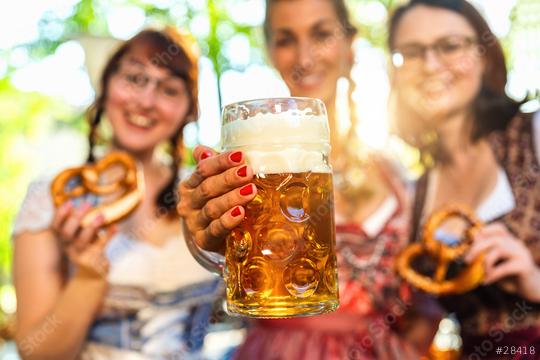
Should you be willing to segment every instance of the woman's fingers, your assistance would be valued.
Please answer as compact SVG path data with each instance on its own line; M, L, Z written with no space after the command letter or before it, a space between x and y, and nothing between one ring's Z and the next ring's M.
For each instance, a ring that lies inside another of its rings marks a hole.
M492 238L487 238L489 239L483 238L475 237L475 240L470 248L466 254L464 258L465 262L470 263L474 261L480 254L486 252L493 247L496 246L496 239Z
M239 151L234 151L232 152L227 152L208 157L200 160L195 171L182 183L189 189L195 189L204 181L208 178L220 174L233 167L239 166L244 163L245 159L243 152Z
M100 214L87 226L82 229L78 237L73 243L74 248L79 251L83 249L90 243L96 240L98 232L103 225L105 220L104 215Z
M70 201L66 202L60 206L56 212L52 222L52 229L58 233L59 233L61 228L65 221L71 213L73 209L73 203Z
M244 217L244 206L256 196L257 190L254 184L249 184L254 175L252 169L246 165L244 153L240 151L234 151L219 154L209 148L199 146L194 151L194 156L198 163L196 171L187 179L180 184L180 201L177 208L179 214L184 218L187 229L191 232L197 245L203 249L210 251L220 251L224 246L224 240L231 230L240 224Z
M241 187L249 183L253 177L253 173L250 167L246 165L236 167L229 169L221 174L207 178L195 189L193 191L190 198L191 206L196 209L200 209L212 199L227 193L234 189Z
M241 223L244 217L245 211L242 206L237 206L227 212L217 219L212 221L207 227L196 232L194 238L198 246L205 250L210 251L219 252L225 245L225 237L237 226Z
M105 253L105 249L110 240L117 231L116 225L112 225L105 228L97 220L83 230L77 241L82 241L85 237L86 244L83 246L78 246L74 244L67 247L66 251L72 263L76 265L78 271L82 274L86 274L86 276L93 276L106 277L109 269L109 262Z
M227 170L223 173L204 180L199 186L193 189L189 189L185 182L180 183L180 201L177 207L177 211L180 216L184 217L189 229L194 230L192 226L195 222L201 227L206 226L210 221L218 218L226 211L236 205L242 205L253 198L249 192L250 187L246 187L253 177L253 173L250 167L246 165L242 165ZM224 206L222 201L218 203L223 205L218 209L215 204L208 207L205 206L214 199L218 199L224 195L229 204ZM235 199L225 195L234 189L238 189L237 192L242 195ZM199 212L200 209L203 209L203 218ZM253 194L257 189L253 186Z
M248 184L239 189L235 189L221 196L208 201L203 207L199 213L196 224L197 228L204 228L213 221L218 219L225 213L229 211L236 206L243 206L250 202L256 196L257 190L256 186L253 184Z
M486 255L484 259L484 266L486 273L489 273L496 264L498 262L503 259L503 255L501 249L497 248L492 248Z
M89 202L85 202L79 207L66 219L64 224L60 229L60 234L64 241L72 242L77 233L80 229L82 220L85 215L91 210L92 206Z
M506 277L519 273L523 265L520 259L514 259L512 260L508 260L501 263L493 268L490 272L486 274L484 281L485 284L490 284L498 281Z

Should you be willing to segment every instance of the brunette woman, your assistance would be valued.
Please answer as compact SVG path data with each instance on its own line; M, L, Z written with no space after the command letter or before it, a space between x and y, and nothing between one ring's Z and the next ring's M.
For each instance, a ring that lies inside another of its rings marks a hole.
M456 313L462 327L465 354L479 358L500 358L495 352L497 346L514 346L527 345L527 355L540 341L540 188L540 115L519 112L520 103L506 96L507 71L501 45L477 10L465 0L413 0L396 10L390 22L389 41L394 67L391 74L396 125L402 137L419 148L427 162L428 169L417 184L412 241L418 240L420 227L426 216L452 202L471 207L486 224L476 235L466 260L471 261L481 253L485 254L485 278L483 286L465 295L443 298L442 302L449 311ZM443 229L452 234L456 229Z
M179 179L182 156L182 131L187 122L196 120L198 111L197 61L188 38L170 28L163 31L145 30L124 43L109 60L101 76L101 90L90 110L89 163L100 157L95 148L99 142L104 153L114 150L126 151L141 165L146 187L143 201L133 213L113 229L104 226L104 216L98 216L90 226L81 226L81 219L96 205L88 199L81 204L74 201L67 202L57 209L53 208L49 180L40 180L31 185L14 227L14 279L18 300L16 340L21 356L26 359L103 359L194 358L199 356L213 301L219 291L219 283L196 263L187 250L176 215L176 185ZM101 124L113 129L110 138L103 134Z

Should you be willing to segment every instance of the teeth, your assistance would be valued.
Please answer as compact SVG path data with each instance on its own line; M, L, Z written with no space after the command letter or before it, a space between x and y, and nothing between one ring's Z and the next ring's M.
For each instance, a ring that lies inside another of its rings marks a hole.
M142 127L146 127L147 128L152 126L153 125L153 121L143 116L137 115L133 115L129 116L129 121L135 125Z

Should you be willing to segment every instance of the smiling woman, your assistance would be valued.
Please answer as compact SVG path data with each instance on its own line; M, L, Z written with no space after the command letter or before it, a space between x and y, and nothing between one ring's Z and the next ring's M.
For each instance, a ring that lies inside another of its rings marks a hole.
M267 1L266 13L264 28L268 51L273 64L280 72L292 95L301 94L303 96L320 98L328 107L335 103L336 82L339 77L348 77L353 58L351 47L353 38L357 31L350 21L343 1L319 1L311 3L303 2ZM271 16L277 12L280 16Z
M182 145L182 131L187 122L195 120L198 114L197 64L190 53L183 50L191 45L186 43L187 39L178 37L175 42L169 37L153 31L143 31L125 44L114 54L104 70L101 80L101 87L103 91L98 97L90 112L91 123L89 160L93 159L93 146L96 140L97 128L105 111L113 129L113 140L114 144L144 156L152 155L155 144L168 134L172 133L169 141L172 146L173 166L173 174L178 174L177 167L180 154L178 147ZM170 193L174 192L173 184L178 180L174 177L165 189ZM171 208L171 206L161 202L161 205Z
M438 314L423 301L418 308L409 287L392 272L396 255L406 243L408 216L407 188L392 163L381 156L361 151L356 134L356 113L352 110L345 120L351 124L349 131L339 131L336 101L338 81L341 77L349 78L354 57L352 46L356 30L352 25L343 0L268 0L264 25L269 58L287 85L292 96L320 98L327 109L332 149L329 160L335 175L334 205L336 224L336 251L338 267L340 305L336 313L288 319L258 319L248 331L246 340L234 355L236 359L284 360L321 359L418 359L428 348L435 331ZM199 169L180 184L179 212L184 218L188 232L204 250L218 251L224 247L227 237L252 211L250 201L260 196L256 171L245 152L235 150L218 154L202 145L194 150ZM252 247L250 255L256 255L259 248ZM344 96L345 102L351 100L350 93Z
M505 92L507 77L504 55L499 42L477 10L466 0L412 0L395 11L390 23L389 45L397 62L392 70L393 90L396 102L395 113L399 131L407 140L418 147L431 158L431 166L417 184L411 241L418 241L421 237L421 226L431 214L451 204L460 204L475 210L476 214L486 225L476 232L471 247L464 256L464 261L471 263L483 254L484 281L481 286L462 295L440 297L441 302L449 312L455 313L461 324L464 355L470 358L497 359L501 356L495 352L494 343L501 347L519 344L532 350L540 344L540 293L538 286L540 279L540 152L540 115L519 112L520 103L509 98ZM442 230L447 240L459 237L458 227L450 225ZM531 354L521 353L512 359L526 359ZM528 308L522 315L521 308Z
M101 77L101 92L88 112L91 125L89 163L102 156L93 148L101 141L107 153L116 150L124 151L138 162L143 173L145 188L143 200L131 215L112 226L105 226L104 214L99 215L88 224L82 221L85 215L107 202L107 198L85 195L53 208L49 180L43 180L32 183L14 226L14 280L18 301L16 339L20 354L26 359L105 359L190 358L198 355L201 350L213 304L220 291L220 283L201 268L189 254L174 215L176 203L175 184L178 180L182 151L182 130L187 123L197 119L197 58L192 54L189 40L171 28L163 31L146 30L124 43L109 60ZM101 122L109 122L113 138L107 142L100 134ZM168 145L171 161L167 164L156 154L162 145ZM108 184L112 176L99 178Z

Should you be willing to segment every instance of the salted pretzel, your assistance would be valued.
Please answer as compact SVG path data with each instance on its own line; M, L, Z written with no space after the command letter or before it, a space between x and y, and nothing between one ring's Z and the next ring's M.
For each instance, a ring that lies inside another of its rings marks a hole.
M108 225L123 219L133 211L141 201L144 193L144 178L132 157L122 152L112 152L95 163L73 168L66 169L56 176L51 185L51 189L54 205L58 207L67 201L87 196L99 196L101 200L91 211L86 214L82 220L82 225L87 226L101 213L104 217L104 224ZM118 166L122 168L122 177L108 182L102 175L113 168Z
M472 244L474 234L483 224L472 212L461 207L453 206L435 213L429 218L423 230L422 242L409 245L397 258L396 267L399 274L415 287L432 294L439 295L460 294L471 290L478 286L483 280L484 274L484 254L480 255L469 265L455 277L451 279L446 279L449 263L462 257ZM457 246L451 246L439 241L435 237L436 229L445 221L453 217L459 217L468 222L469 226L465 232L465 237ZM438 261L433 278L419 273L412 268L412 261L421 255L429 255Z

